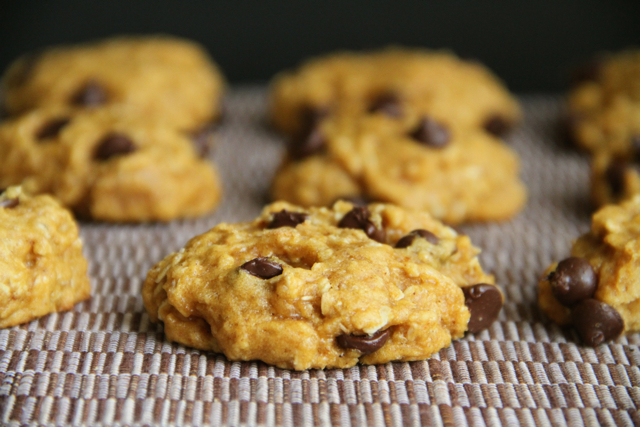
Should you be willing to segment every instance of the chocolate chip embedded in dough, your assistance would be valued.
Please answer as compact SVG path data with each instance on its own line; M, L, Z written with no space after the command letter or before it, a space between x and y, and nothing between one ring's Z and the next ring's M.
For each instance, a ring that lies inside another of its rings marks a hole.
M372 102L368 110L369 113L382 113L390 117L397 118L401 117L403 114L402 104L400 98L396 94L392 93L383 93L376 97Z
M500 137L504 137L508 133L512 126L511 122L502 116L498 115L492 115L484 122L483 126L486 131L495 136Z
M449 130L443 125L434 120L429 117L423 117L416 128L411 132L410 136L415 140L423 144L433 148L441 148L446 146L450 142L451 136Z
M84 106L89 107L102 105L107 102L107 95L106 91L102 85L92 79L83 86L72 96L71 101L72 105Z
M98 143L94 152L94 158L101 161L107 160L115 156L119 156L134 152L137 148L136 146L126 135L118 133L112 133L107 135Z
M471 316L468 325L468 331L473 333L478 332L487 328L496 320L502 307L503 303L502 295L496 286L484 283L474 285L462 288L465 298L465 304L469 309Z
M259 257L244 263L240 268L253 275L262 279L269 279L276 276L282 274L283 270L282 266L275 262L271 261L265 257Z
M38 140L54 138L60 133L62 129L70 123L70 118L62 118L54 119L48 122L38 130L36 136Z
M300 212L291 212L284 209L279 212L273 214L273 219L266 228L273 229L283 227L291 227L295 228L299 224L303 223L308 217L308 215L304 213Z
M403 237L396 243L395 248L405 248L412 245L416 237L421 237L425 239L429 242L435 245L439 243L438 237L434 234L426 230L422 229L417 229L412 231L407 235Z
M210 152L210 148L213 143L213 137L217 124L215 123L209 123L197 130L191 133L191 139L193 143L195 149L198 155L203 158L208 156Z
M309 106L304 106L300 111L300 120L302 124L302 128L307 130L316 127L319 123L330 115L331 109L328 107L317 106L313 107Z
M386 235L385 231L382 229L378 229L369 218L370 213L367 207L357 206L347 213L341 220L337 226L341 228L347 228L360 229L364 231L368 237L379 242L384 243Z
M339 346L346 349L354 349L359 351L364 355L372 353L383 347L388 340L391 334L391 329L388 328L384 330L378 331L372 335L358 335L344 334L336 337L336 341Z
M10 198L12 199L7 199L0 201L0 207L8 209L17 207L19 204L19 199L17 198Z
M609 187L610 193L613 198L618 199L624 194L625 188L625 179L627 164L624 160L618 159L614 159L605 171L605 179Z
M559 302L566 306L571 306L587 298L591 298L595 293L597 286L597 278L593 269L586 259L577 257L570 257L558 263L556 270L549 274L548 278L553 294Z
M585 343L590 346L596 346L604 342L618 337L624 331L624 322L621 316L614 308L607 304L592 298L589 298L582 301L572 309L572 323Z
M318 126L314 126L292 138L289 144L289 154L295 159L300 159L319 153L324 149L325 143L325 138Z

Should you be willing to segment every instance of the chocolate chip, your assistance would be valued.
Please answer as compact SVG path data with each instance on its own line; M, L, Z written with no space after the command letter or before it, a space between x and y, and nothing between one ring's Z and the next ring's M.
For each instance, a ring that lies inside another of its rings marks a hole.
M94 154L95 159L104 161L116 156L124 155L133 152L137 149L136 145L125 135L118 133L112 133L105 136L97 145Z
M624 193L625 189L625 177L627 168L627 164L624 160L618 159L614 159L608 167L605 172L605 179L608 184L611 196L616 199L621 197Z
M284 209L283 210L274 214L272 220L269 224L267 228L272 229L283 227L295 227L299 224L303 223L308 217L308 215L304 213L300 212L291 212Z
M496 286L484 283L474 285L462 288L465 298L465 304L468 308L471 314L468 326L468 331L473 333L478 332L487 328L496 320L503 305L502 295Z
M215 130L217 126L215 123L208 123L208 124L195 131L191 134L191 138L193 142L195 149L199 156L203 158L208 156L210 152L210 148L213 143L213 137Z
M407 235L403 237L396 243L395 248L406 248L412 244L416 237L421 237L425 239L429 242L435 245L439 243L438 237L434 234L426 230L422 229L417 229L412 231Z
M304 106L300 111L300 121L302 124L303 129L308 130L318 126L318 124L330 115L331 109L328 107L324 107L318 106L314 107L308 106Z
M556 270L549 274L548 278L553 294L559 302L566 306L572 306L580 301L593 296L597 287L597 279L594 270L586 259L577 257L570 257L558 263Z
M85 106L89 107L102 105L107 102L107 95L106 91L101 84L93 80L91 80L83 86L72 96L71 101L72 105Z
M289 152L292 157L296 159L301 159L312 155L318 153L324 149L325 144L325 140L323 135L318 126L315 126L303 132L292 138L289 145Z
M37 139L42 140L44 139L55 138L65 126L69 124L70 120L69 118L59 118L50 121L40 128L36 135Z
M602 70L602 65L600 60L594 58L579 66L574 69L571 76L571 83L574 85L590 81L598 81L600 77Z
M389 328L384 330L378 331L372 335L358 335L344 334L336 337L336 341L339 346L346 349L354 349L359 351L364 355L372 353L384 346L384 345L390 337L391 328Z
M369 220L370 213L367 207L357 206L347 213L341 220L337 226L341 228L350 228L363 230L367 236L376 241L384 243L386 235L384 230L376 228L372 221Z
M382 113L386 115L394 118L398 118L402 116L403 112L401 101L397 95L392 93L383 93L376 97L372 102L369 108L369 113Z
M275 262L271 261L265 257L258 257L243 264L240 268L244 270L250 274L263 279L269 279L276 276L282 274L283 270L282 266Z
M495 136L500 137L504 137L508 132L512 126L511 122L499 115L492 115L485 121L483 126L486 131Z
M423 117L416 128L409 135L415 140L430 147L437 148L441 148L447 145L451 138L449 130L443 125L428 117Z
M7 199L0 201L0 207L10 209L10 208L14 208L19 205L19 199L17 198L10 198L12 199Z
M612 306L594 299L590 298L582 301L572 310L572 322L582 339L587 345L596 346L604 342L618 337L624 329L624 321L618 312Z

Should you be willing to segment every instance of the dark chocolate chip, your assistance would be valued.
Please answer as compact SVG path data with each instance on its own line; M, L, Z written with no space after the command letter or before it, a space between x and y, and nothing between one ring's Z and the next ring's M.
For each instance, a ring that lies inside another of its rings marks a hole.
M118 133L112 133L105 136L97 145L94 154L95 159L104 161L116 156L121 156L133 152L137 149L136 145L125 135Z
M594 58L579 66L574 69L571 76L571 83L574 85L590 81L594 82L599 80L601 73L602 69L602 65L600 60Z
M54 138L58 135L65 126L69 124L70 120L69 118L59 118L50 121L40 128L36 135L37 139L41 140L45 139Z
M292 138L289 145L289 152L292 157L296 159L301 159L320 152L324 149L325 143L324 137L319 127L315 126L308 129Z
M107 95L106 91L102 85L95 81L91 80L83 86L72 96L71 101L72 105L85 106L89 107L102 105L107 102Z
M411 245L416 237L421 237L425 239L429 242L435 245L440 241L436 235L426 230L422 229L417 229L412 231L407 235L403 237L396 243L395 248L405 248Z
M282 274L283 270L282 266L275 262L271 261L265 257L258 257L243 264L240 268L251 274L262 279L269 279L276 276Z
M213 137L217 124L215 123L210 123L191 133L191 138L193 142L195 149L199 156L203 158L208 156L210 149L213 144Z
M15 208L19 203L19 199L17 198L10 198L12 199L7 199L0 201L0 207L9 209L10 208Z
M370 213L367 207L357 206L347 213L341 220L337 226L341 228L347 228L360 229L364 231L368 237L379 242L384 243L386 234L384 230L376 228L372 221L369 220Z
M317 107L305 106L300 111L300 120L302 124L302 128L308 131L308 130L318 126L318 124L330 115L331 109L328 107Z
M369 108L369 113L382 113L390 117L397 118L402 117L403 111L401 101L398 96L392 93L383 93L376 97L372 102Z
M372 353L384 346L384 345L390 337L391 333L391 329L389 328L384 330L378 331L372 335L358 335L344 334L336 337L336 341L339 346L346 349L354 349L359 351L364 355Z
M624 321L618 312L612 306L594 299L590 298L582 301L572 309L572 322L584 342L590 346L596 346L604 342L618 337L624 329Z
M445 146L449 143L451 136L447 127L428 117L423 117L416 128L409 135L415 140L430 147L437 148L441 148Z
M553 294L559 302L566 306L571 306L587 298L591 298L595 293L597 286L597 279L594 270L586 259L577 257L570 257L558 263L556 270L549 274L548 278Z
M462 288L465 298L465 303L469 310L471 315L468 325L468 331L473 333L478 332L487 328L496 320L502 307L503 303L502 295L496 286L484 283L474 285Z
M616 199L620 198L624 194L625 188L625 177L627 168L627 164L624 160L618 159L614 159L608 167L605 172L605 179L608 184L611 196Z
M492 115L485 121L483 126L486 131L495 136L500 137L504 137L508 132L512 126L511 122L506 119L502 116L498 115Z
M303 223L308 217L308 215L304 213L300 212L291 212L284 209L281 212L274 213L272 221L269 224L267 228L272 229L283 227L291 227L295 228L299 224Z

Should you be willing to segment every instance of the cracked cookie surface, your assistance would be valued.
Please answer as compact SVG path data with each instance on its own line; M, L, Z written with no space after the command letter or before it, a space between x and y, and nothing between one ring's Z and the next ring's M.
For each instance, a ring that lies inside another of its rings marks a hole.
M21 187L10 187L0 195L0 328L21 324L53 312L68 310L75 304L90 297L90 286L87 274L87 262L82 253L82 243L78 234L78 228L71 214L52 198L47 195L32 197L23 193Z
M0 124L0 187L21 184L31 193L51 193L79 215L107 221L138 221L167 220L200 215L213 209L219 200L221 190L217 173L210 163L200 158L193 142L179 131L158 123L145 121L134 107L114 105L90 110L77 110L66 107L54 107L36 110Z
M495 289L493 278L482 271L476 257L478 250L471 245L467 236L461 236L424 213L408 211L390 205L374 204L361 208L346 202L338 202L331 208L303 208L279 201L266 207L258 218L251 222L219 225L192 240L181 250L166 257L149 272L143 287L143 301L152 320L163 322L167 339L198 348L223 353L231 360L261 360L283 368L302 369L352 366L359 362L369 364L400 360L424 359L466 332L470 316L463 289L482 281ZM427 227L437 239L436 243L421 236L406 239L398 248L393 247L414 229Z
M7 70L2 81L7 112L14 115L42 107L59 106L92 107L124 103L135 106L147 120L156 119L181 130L194 131L219 117L221 100L224 83L222 75L203 48L191 41L165 36L149 37L127 37L115 38L82 45L54 47L38 53L28 54L16 60Z

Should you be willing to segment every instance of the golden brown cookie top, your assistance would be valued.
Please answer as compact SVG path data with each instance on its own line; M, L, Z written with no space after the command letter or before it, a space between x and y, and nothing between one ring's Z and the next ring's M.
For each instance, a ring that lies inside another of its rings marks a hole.
M501 134L520 120L521 114L517 101L512 97L504 86L492 73L479 63L462 60L449 52L391 47L379 51L363 52L341 52L310 60L295 70L281 73L274 78L271 87L271 111L274 124L281 130L293 135L305 128L308 124L327 115L334 114L336 108L348 108L359 114L381 113L397 118L402 117L407 106L411 106L442 121L488 129L491 133Z
M220 113L220 102L224 84L222 75L205 50L194 42L167 36L149 36L145 37L119 37L81 45L53 47L38 53L28 54L17 60L10 66L3 77L2 84L7 111L11 114L18 114L37 108L62 105L87 108L122 103L134 105L149 119L154 118L183 130L194 130L206 122L216 119Z

